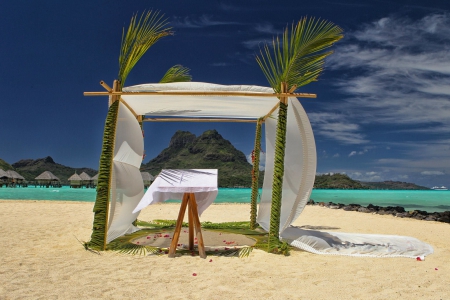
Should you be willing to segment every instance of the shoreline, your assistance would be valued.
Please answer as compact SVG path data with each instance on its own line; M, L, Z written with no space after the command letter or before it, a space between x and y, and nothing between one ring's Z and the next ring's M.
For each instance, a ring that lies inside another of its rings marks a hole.
M190 256L184 256L170 259L166 256L139 256L123 255L108 251L97 255L85 250L79 241L90 240L93 217L93 203L85 202L34 200L0 200L0 240L3 252L0 258L0 270L3 280L0 290L0 299L58 298L63 299L83 298L120 299L126 298L143 299L228 299L232 298L255 299L334 299L338 298L353 299L415 299L419 298L434 299L449 298L448 279L450 275L450 227L446 224L433 221L423 222L414 219L398 218L388 215L366 214L308 205L293 225L323 227L333 231L412 236L433 246L435 252L422 261L405 258L372 258L320 255L293 249L290 256L273 255L256 249L246 258L208 256L206 260ZM200 216L200 221L224 222L249 220L250 204L213 204ZM157 219L176 219L180 206L176 203L165 203L146 207L138 218L147 221Z
M419 220L430 221L434 221L446 223L450 223L450 211L438 212L429 212L421 210L414 210L406 211L404 207L400 206L386 206L386 207L369 204L370 205L365 206L358 204L349 204L347 205L339 203L327 202L315 202L314 200L310 199L306 205L319 206L324 207L332 209L342 209L346 211L354 211L358 212L375 214L384 215L391 215L395 217L402 218L411 218Z

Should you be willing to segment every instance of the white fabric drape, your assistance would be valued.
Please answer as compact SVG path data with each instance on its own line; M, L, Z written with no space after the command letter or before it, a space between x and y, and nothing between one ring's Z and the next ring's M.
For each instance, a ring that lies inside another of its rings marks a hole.
M132 224L139 214L132 212L144 194L144 187L142 177L139 169L142 161L144 145L143 144L143 138L141 129L135 117L125 105L120 102L116 132L115 145L113 163L113 173L110 202L109 224L107 238L108 243L118 237L138 230Z
M287 126L283 183L282 190L282 202L280 220L280 233L297 219L308 201L313 187L316 170L316 153L314 137L309 120L300 102L295 98L289 98L288 107ZM265 123L266 145L266 167L261 200L259 208L257 221L265 230L269 231L271 210L272 192L273 172L276 130L277 119L268 118ZM277 116L278 111L272 115Z

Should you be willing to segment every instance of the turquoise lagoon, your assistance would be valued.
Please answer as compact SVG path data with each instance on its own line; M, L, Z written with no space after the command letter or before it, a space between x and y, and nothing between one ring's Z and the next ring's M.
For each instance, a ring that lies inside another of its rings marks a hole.
M450 210L450 191L445 191L423 190L419 191L399 190L313 190L311 197L315 202L330 202L346 204L359 204L365 206L371 204L381 206L401 206L408 210L421 210L432 212L446 211ZM94 202L96 195L96 189L73 189L65 186L61 188L42 188L30 186L25 188L0 188L0 199L11 200L34 200L73 201ZM229 188L220 188L215 203L250 203L251 190L244 188L235 189Z

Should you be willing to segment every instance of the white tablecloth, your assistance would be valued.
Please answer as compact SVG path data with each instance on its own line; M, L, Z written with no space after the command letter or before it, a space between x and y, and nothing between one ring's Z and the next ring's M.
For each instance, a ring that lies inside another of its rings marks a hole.
M132 213L136 213L149 205L170 200L182 200L184 193L194 193L198 207L199 216L200 215L211 205L217 196L218 192L217 182L218 170L216 169L163 169L149 188Z

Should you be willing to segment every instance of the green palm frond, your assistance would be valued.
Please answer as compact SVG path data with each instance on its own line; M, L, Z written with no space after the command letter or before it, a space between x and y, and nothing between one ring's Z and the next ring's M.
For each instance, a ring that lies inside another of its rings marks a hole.
M329 21L304 17L296 25L292 24L290 32L288 28L286 28L281 38L277 37L272 41L272 48L266 44L260 51L260 55L256 59L268 81L271 86L276 92L280 92L282 82L286 82L288 91L295 86L298 88L316 80L323 70L324 62L325 58L333 52L331 51L323 51L338 41L343 37L342 29Z
M167 19L163 19L164 16L157 11L155 12L149 11L148 13L144 12L138 19L136 14L132 17L126 35L124 28L122 36L121 50L119 58L119 71L118 78L121 83L123 87L129 73L142 56L146 53L147 50L161 38L172 34L170 27L166 27L168 24Z
M244 247L240 249L238 254L240 258L242 258L249 257L249 256L253 250L254 248L250 246L246 247Z
M182 82L189 82L192 80L192 76L189 73L190 69L181 65L175 65L169 69L163 77L159 82L160 83Z
M114 154L115 137L117 120L119 112L119 101L116 101L110 106L105 123L103 138L103 142L100 160L96 199L93 210L94 214L93 229L91 236L91 240L85 245L90 248L96 250L105 250L107 235L108 212L110 200L110 193L112 173L112 162Z

